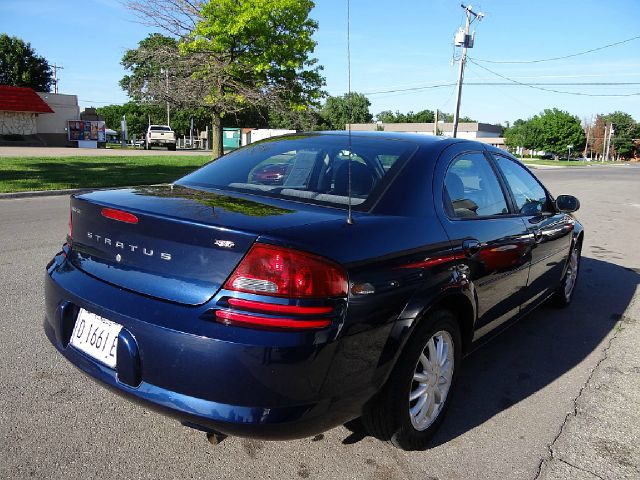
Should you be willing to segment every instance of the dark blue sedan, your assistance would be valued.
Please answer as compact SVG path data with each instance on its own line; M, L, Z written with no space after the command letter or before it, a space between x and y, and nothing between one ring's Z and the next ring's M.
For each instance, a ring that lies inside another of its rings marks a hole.
M360 417L371 435L406 449L422 449L442 421L453 394L465 354L484 339L548 300L561 307L570 304L578 276L584 229L571 213L580 207L576 197L564 194L554 199L534 175L508 153L476 142L416 135L332 132L294 135L272 139L230 153L170 185L96 191L71 197L68 241L47 267L45 332L56 349L81 370L126 397L155 408L187 425L211 434L281 439L309 436ZM284 177L277 182L262 182L258 173L277 167Z

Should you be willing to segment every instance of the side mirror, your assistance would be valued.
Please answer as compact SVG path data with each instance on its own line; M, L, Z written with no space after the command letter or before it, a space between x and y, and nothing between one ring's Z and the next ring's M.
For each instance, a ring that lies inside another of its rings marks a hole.
M567 213L571 213L577 211L580 207L580 203L578 199L574 196L570 195L559 195L555 201L556 207L559 211Z

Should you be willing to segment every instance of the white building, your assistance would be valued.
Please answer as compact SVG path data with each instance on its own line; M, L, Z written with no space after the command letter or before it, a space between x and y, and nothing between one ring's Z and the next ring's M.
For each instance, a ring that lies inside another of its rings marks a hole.
M504 139L501 135L503 130L502 126L476 122L463 122L458 125L457 138L477 140L500 148L504 148ZM372 123L365 124L351 124L352 131L371 131L400 132L430 135L436 135L436 123L380 123L376 124ZM451 137L453 130L453 123L449 122L439 122L437 126L439 133L444 136Z

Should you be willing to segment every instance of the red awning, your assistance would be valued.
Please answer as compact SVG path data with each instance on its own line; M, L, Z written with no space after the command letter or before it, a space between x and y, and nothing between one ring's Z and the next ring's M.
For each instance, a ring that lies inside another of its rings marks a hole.
M55 113L48 104L31 88L19 87L0 85L0 111L26 112L35 113Z

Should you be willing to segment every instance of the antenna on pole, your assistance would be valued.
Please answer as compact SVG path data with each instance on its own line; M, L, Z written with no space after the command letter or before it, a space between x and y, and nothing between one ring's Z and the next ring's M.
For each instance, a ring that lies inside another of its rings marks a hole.
M350 0L347 0L347 52L348 74L348 91L347 95L348 117L348 148L349 152L348 167L348 209L347 224L353 224L352 211L352 173L351 169L352 151L351 133L352 115L351 81L351 66L350 43Z
M464 29L461 27L454 37L454 47L462 47L462 53L460 59L459 69L456 93L456 106L454 114L453 129L452 137L456 139L457 135L463 79L468 49L474 47L475 32L471 35L469 31L471 23L476 20L481 21L485 15L481 12L477 13L473 12L472 6L461 4L461 6L464 10L466 15L466 23Z

